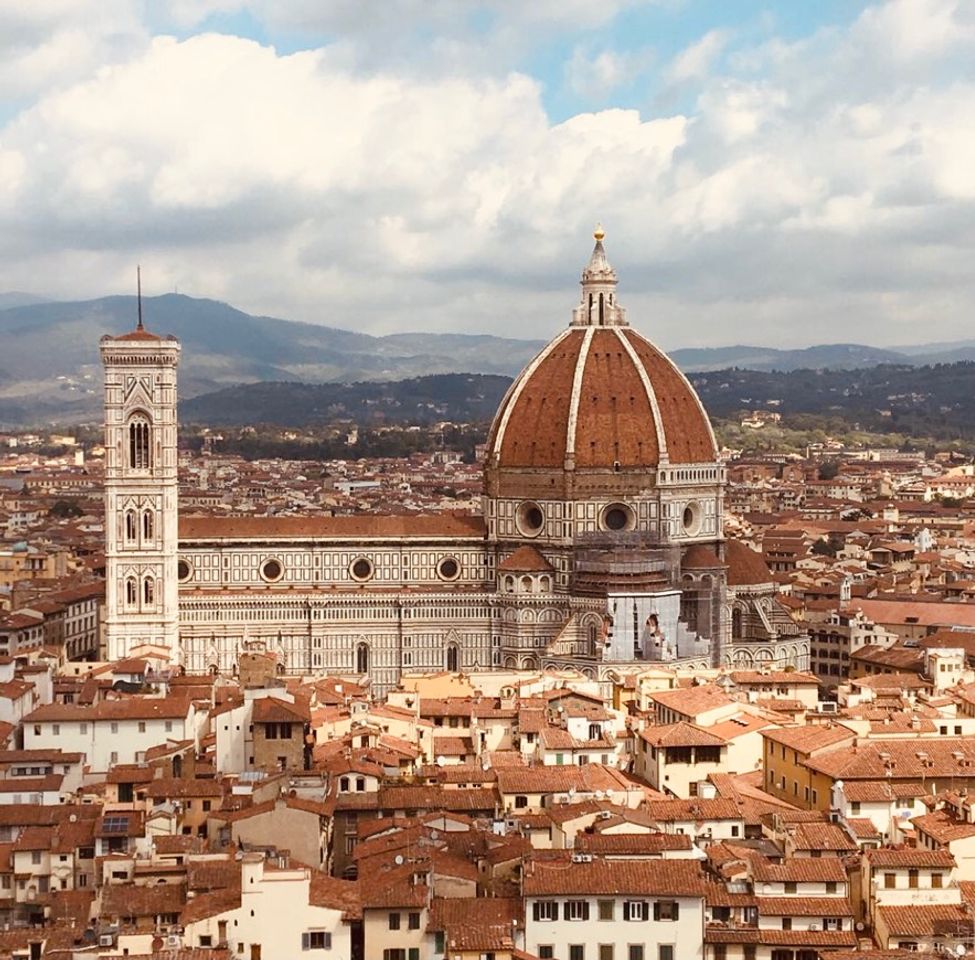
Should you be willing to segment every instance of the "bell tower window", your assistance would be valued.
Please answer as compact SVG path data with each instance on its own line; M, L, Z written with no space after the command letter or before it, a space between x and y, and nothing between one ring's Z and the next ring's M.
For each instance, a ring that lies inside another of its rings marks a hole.
M152 541L154 534L154 520L152 511L148 510L143 512L142 535L144 541Z
M143 582L143 598L145 605L150 606L154 603L154 580L150 577L146 577Z
M446 670L449 672L458 672L458 647L456 643L451 643L447 645L446 656Z
M138 602L138 589L136 580L133 576L126 579L126 601L128 605L135 606Z
M125 538L127 542L134 542L137 538L137 524L136 515L133 510L128 510L125 515Z
M143 416L136 416L129 422L129 465L131 469L148 470L151 466L150 425L148 419Z

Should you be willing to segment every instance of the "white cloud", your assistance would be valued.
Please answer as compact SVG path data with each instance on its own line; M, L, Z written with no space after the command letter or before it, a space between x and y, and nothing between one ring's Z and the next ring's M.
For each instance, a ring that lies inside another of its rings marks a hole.
M896 1L868 10L846 30L828 29L797 42L775 40L735 58L720 56L730 38L708 35L673 61L665 80L694 83L698 96L689 113L649 118L621 108L582 112L558 124L547 117L536 78L473 62L456 71L405 69L397 59L370 69L344 43L284 56L267 46L230 36L157 37L95 67L81 54L70 71L0 130L0 287L74 297L130 288L132 263L141 258L151 287L225 298L245 309L369 330L450 329L542 337L562 327L575 296L574 277L586 258L592 224L602 219L632 321L666 344L759 340L773 344L841 338L896 342L967 334L975 295L970 265L975 239L975 87L968 68L975 52L964 5L939 0ZM568 75L588 96L607 97L644 65L580 36ZM497 18L494 37L517 28L530 40L527 18L603 17L581 2L532 4L530 14L501 0L484 0L480 7ZM336 25L363 17L362 4L293 4L284 10L293 18L325 9ZM17 47L42 58L49 21L18 24ZM463 49L465 31L452 28L433 41ZM436 24L448 6L424 3L424 25ZM931 19L910 42L910 17L920 9ZM393 0L407 14L420 0Z
M697 41L687 47L674 58L667 71L669 80L673 83L683 83L688 81L704 79L710 71L714 62L723 50L728 40L728 31L715 29L708 32Z
M121 61L140 54L147 39L147 33L139 17L139 5L133 0L0 0L0 102L36 95L55 86L78 81L103 64Z
M590 50L588 45L580 44L574 47L572 54L565 66L566 83L573 92L586 100L605 101L616 89L631 85L653 62L653 54L651 50L622 53L609 49L603 49L597 52Z

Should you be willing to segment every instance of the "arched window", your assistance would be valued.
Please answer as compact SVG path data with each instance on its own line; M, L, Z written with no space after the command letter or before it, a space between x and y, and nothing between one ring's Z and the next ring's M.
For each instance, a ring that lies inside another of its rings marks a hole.
M458 645L455 643L449 643L446 649L446 670L449 672L457 672L459 668L458 666L459 656Z
M149 469L151 465L151 432L149 420L141 414L132 418L129 423L129 466L133 469Z
M152 541L154 534L154 520L152 510L147 510L143 512L142 523L142 535L144 541Z
M125 515L125 537L126 541L131 542L135 541L137 537L137 523L135 510L128 510Z
M150 577L146 577L143 582L143 600L146 605L151 605L154 601L154 580Z
M592 623L588 627L588 634L589 654L595 657L597 650L598 633L596 624Z
M742 639L742 612L740 608L735 607L732 611L732 639Z
M369 671L369 646L365 643L359 643L356 648L356 672L359 674L367 674Z
M137 581L133 576L126 579L126 600L127 604L133 606L138 603L138 592Z

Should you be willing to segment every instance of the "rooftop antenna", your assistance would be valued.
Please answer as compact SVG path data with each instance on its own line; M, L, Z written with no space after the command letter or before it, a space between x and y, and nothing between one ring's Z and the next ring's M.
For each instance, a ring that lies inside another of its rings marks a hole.
M141 283L141 265L137 265L137 294L138 316L137 331L143 331L144 329L142 310Z

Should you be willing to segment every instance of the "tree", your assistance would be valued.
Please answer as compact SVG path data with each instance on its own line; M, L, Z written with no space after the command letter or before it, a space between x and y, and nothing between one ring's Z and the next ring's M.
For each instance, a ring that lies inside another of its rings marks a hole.
M83 511L76 501L72 500L59 499L49 508L49 515L58 518L75 518L83 515Z
M835 557L838 551L838 546L829 540L825 539L821 539L814 542L810 548L813 555Z

